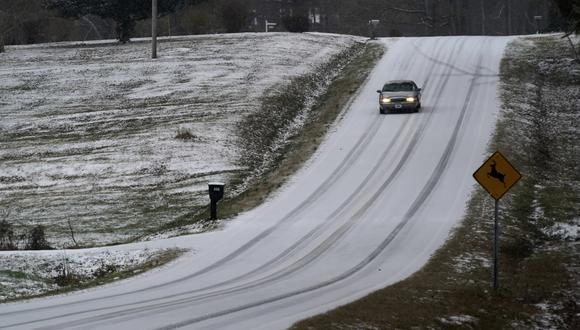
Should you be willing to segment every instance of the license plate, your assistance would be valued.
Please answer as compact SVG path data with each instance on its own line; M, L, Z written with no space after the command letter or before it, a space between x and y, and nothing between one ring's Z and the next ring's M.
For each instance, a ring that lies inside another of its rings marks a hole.
M395 107L397 109L401 109L402 107L402 105L398 104L396 104Z

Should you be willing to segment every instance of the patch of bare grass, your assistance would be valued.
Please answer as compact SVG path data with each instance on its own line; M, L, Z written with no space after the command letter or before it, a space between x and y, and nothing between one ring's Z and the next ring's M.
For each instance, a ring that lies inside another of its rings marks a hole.
M181 140L192 140L196 138L196 136L192 133L190 129L179 127L181 128L178 128L175 138Z
M514 42L509 46L501 66L502 114L489 151L501 149L524 175L522 179L501 202L500 214L502 225L500 290L496 292L491 288L491 261L493 200L480 189L476 189L470 200L463 223L446 243L422 269L409 278L370 295L360 300L319 316L297 323L293 329L580 329L580 248L578 236L552 235L550 229L560 222L578 228L580 209L580 135L578 131L580 124L580 64L567 56L566 41L554 36L543 36Z

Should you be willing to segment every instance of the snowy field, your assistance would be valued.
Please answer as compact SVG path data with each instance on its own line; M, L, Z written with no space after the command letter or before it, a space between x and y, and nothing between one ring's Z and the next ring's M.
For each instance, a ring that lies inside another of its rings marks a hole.
M262 96L274 88L283 86L287 79L307 72L361 39L356 37L320 34L262 33L189 37L161 41L158 60L150 59L150 44L144 41L121 45L111 42L78 44L66 43L8 47L0 56L0 207L2 218L18 227L40 224L47 226L49 240L56 246L72 245L69 225L73 228L76 241L84 245L119 242L170 221L207 202L207 181L227 181L230 176L244 170L237 163L239 153L235 128L242 117L257 110ZM175 138L179 131L191 132L189 140Z

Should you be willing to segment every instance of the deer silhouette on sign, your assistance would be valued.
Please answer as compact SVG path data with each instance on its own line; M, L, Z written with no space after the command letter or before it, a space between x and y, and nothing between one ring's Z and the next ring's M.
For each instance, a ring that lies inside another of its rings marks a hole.
M503 183L504 187L506 187L506 184L504 178L505 178L505 174L497 171L496 166L497 165L495 160L494 159L490 165L491 169L491 171L487 173L488 178L491 177L496 179L502 183Z

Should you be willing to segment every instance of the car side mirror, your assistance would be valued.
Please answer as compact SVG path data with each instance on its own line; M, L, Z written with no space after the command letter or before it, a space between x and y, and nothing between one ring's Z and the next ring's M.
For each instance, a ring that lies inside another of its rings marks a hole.
M417 88L417 91L420 92L421 92L422 88Z
M381 90L377 90L377 93L381 93Z

